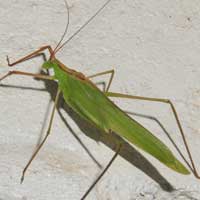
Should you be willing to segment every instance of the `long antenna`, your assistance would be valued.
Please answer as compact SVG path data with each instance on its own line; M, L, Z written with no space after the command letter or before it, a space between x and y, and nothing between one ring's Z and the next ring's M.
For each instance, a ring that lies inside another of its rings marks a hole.
M111 0L108 0L101 8L100 6L100 10L99 8L96 13L90 18L89 19L89 20L85 22L87 23L85 23L71 36L59 47L58 46L54 52L54 54L56 53L63 47L71 40L83 29L98 15L107 5ZM64 33L63 35L65 35Z
M62 35L60 40L57 44L53 51L54 52L56 52L57 49L63 40L64 38L67 34L67 33L69 26L69 6L67 2L67 0L64 0L67 10L67 22L63 35Z

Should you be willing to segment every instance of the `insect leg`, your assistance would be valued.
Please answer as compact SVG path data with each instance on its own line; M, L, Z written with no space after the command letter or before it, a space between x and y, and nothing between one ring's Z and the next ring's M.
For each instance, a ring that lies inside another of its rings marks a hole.
M48 128L46 134L44 138L35 151L28 162L24 169L22 173L21 179L21 183L23 182L25 175L26 172L31 163L34 159L45 142L50 134L51 129L54 116L57 104L59 99L59 96L61 92L58 88L58 90L56 96L54 105L51 116Z
M46 45L48 46L44 46L35 51L31 53L26 56L25 56L20 59L19 59L16 61L12 63L11 64L8 56L7 57L7 61L9 67L10 65L10 67L15 65L21 62L23 62L36 56L42 52L43 51L47 49L48 49L51 56L53 53L53 51L51 47L52 46Z
M91 75L86 78L90 78L88 79L92 78L103 75L107 74L111 74L108 84L105 90L105 92L108 92L109 89L113 80L114 74L115 73L114 70L110 70L102 72L92 75Z
M200 179L200 177L197 171L193 160L192 155L189 148L182 126L180 122L179 117L176 110L174 105L173 104L169 99L159 98L154 98L138 96L129 95L118 93L109 92L105 92L105 95L109 97L113 97L124 98L140 100L151 101L164 103L169 104L171 108L175 118L177 124L183 140L184 144L185 147L190 161L190 163L189 163L178 148L178 147L175 146L177 150L188 166L189 167L196 178Z
M95 186L100 180L109 168L114 161L118 155L121 149L121 143L118 147L116 152L109 162L106 166L105 168L101 173L96 179L93 183L85 193L82 197L81 200L84 200Z
M35 77L41 79L54 80L54 78L55 77L46 75L38 74L31 73L19 71L10 71L2 77L0 78L0 82L1 81L9 76L14 75L12 74L18 75L22 75Z

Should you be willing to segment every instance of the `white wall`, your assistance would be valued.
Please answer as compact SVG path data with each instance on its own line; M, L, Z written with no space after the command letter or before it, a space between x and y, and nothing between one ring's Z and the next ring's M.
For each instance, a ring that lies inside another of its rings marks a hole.
M176 107L197 165L200 170L199 148L200 142L200 70L199 66L200 62L200 2L187 0L178 1L170 0L166 1L112 0L99 16L57 54L58 58L68 66L80 71L87 75L114 68L116 72L111 90L116 92L153 97L168 98L172 100ZM48 106L51 98L50 92L55 92L51 85L46 86L45 82L26 77L12 76L1 82L0 94L0 200L22 200L67 199L74 200L79 199L101 171L66 126L60 116L56 113L51 136L45 146L29 169L23 185L19 183L22 170L41 137L45 119L49 118L51 110ZM138 151L130 148L130 152L125 151L123 156L131 162L127 162L123 157L118 157L116 161L87 199L149 199L200 199L200 182L192 176L184 176L172 171L148 155L140 151L145 158L139 155ZM0 5L0 75L5 74L8 70L5 58L8 54L13 61L19 58L43 45L48 44L54 46L62 34L67 20L66 8L63 1L9 0L5 1L1 0ZM172 136L177 144L184 149L173 115L168 105L119 99L112 99L123 109L158 119ZM65 111L61 109L64 119L68 121L77 136L101 165L105 166L114 153L111 149L103 143L91 138L94 133L86 126L84 134ZM72 34L102 5L104 1L90 0L70 0L70 24L68 37ZM155 120L134 115L132 116L141 122L173 149L162 129ZM18 65L15 69L37 73L42 63L42 57ZM160 187L167 187L169 183L178 190L173 192L167 192ZM95 79L99 81L106 80L107 76ZM105 140L105 137L98 136L100 140ZM81 123L81 129L85 126Z

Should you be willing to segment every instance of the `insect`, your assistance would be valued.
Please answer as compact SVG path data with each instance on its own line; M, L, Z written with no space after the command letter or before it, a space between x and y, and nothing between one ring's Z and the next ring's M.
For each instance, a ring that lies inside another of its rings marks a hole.
M31 163L47 139L50 133L57 103L59 98L62 94L65 101L72 109L84 119L96 127L102 130L108 134L115 132L127 140L132 144L138 147L148 153L173 170L183 174L188 174L190 173L186 167L177 159L166 145L140 124L130 117L110 100L109 97L114 97L160 102L168 104L171 106L173 112L189 156L191 164L185 160L188 166L196 177L199 178L190 152L176 111L171 101L164 99L150 98L110 92L110 88L114 75L114 71L110 70L89 76L86 76L82 73L69 68L56 58L56 53L63 48L72 38L71 36L67 41L63 42L63 40L68 30L69 20L68 22L65 31L61 39L55 48L48 46L44 46L30 54L10 64L9 58L7 58L8 64L11 67L24 61L36 56L45 50L49 51L50 55L49 59L42 66L43 69L51 69L55 72L53 76L18 71L10 71L0 79L0 81L13 74L18 75L30 76L46 80L57 81L58 85L58 89L48 128L46 135L34 153L24 169L21 180L23 182L25 174ZM101 91L91 80L93 78L105 74L111 74L111 77L105 91ZM121 148L121 144L119 144L115 154L105 169L94 184L89 189L82 198L83 199L88 195L91 190L106 171L108 169L119 153ZM88 20L73 36L73 37L81 31L111 0L109 0L99 9L93 17ZM69 18L69 8L68 10L68 20Z

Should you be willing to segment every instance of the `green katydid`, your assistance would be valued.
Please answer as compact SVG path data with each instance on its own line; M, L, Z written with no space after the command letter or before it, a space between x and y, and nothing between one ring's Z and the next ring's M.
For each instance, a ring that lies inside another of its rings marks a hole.
M152 101L166 103L170 105L174 114L176 121L184 142L191 164L186 160L184 159L186 163L196 177L200 178L197 172L188 146L175 108L170 100L135 96L117 93L109 92L109 89L113 79L114 74L114 70L110 70L87 77L83 74L65 66L65 65L56 58L56 53L76 35L103 9L112 0L108 0L88 21L65 42L63 40L67 32L69 21L69 19L63 36L54 49L50 46L44 46L30 54L12 63L10 63L7 57L8 64L10 67L36 56L47 49L50 54L49 60L45 62L42 67L44 69L53 69L54 75L52 76L40 74L36 74L19 71L10 71L0 79L0 81L13 74L20 75L30 76L42 79L52 80L58 82L58 89L56 97L47 132L45 137L36 150L27 164L23 171L21 181L23 181L26 172L31 163L49 136L57 103L60 96L62 94L66 103L78 114L84 119L99 129L109 134L112 132L116 133L127 140L132 144L137 146L137 147L150 154L168 167L177 172L186 175L190 173L186 167L177 159L166 145L140 124L129 116L111 101L108 97L114 97ZM111 77L105 92L101 91L91 80L93 77L111 73ZM113 162L120 151L121 146L119 143L119 147L111 160L105 169L95 182L89 189L81 199L84 199ZM69 18L69 8L68 11L68 20ZM67 9L68 7L67 3L66 1ZM101 109L102 106L105 109Z

